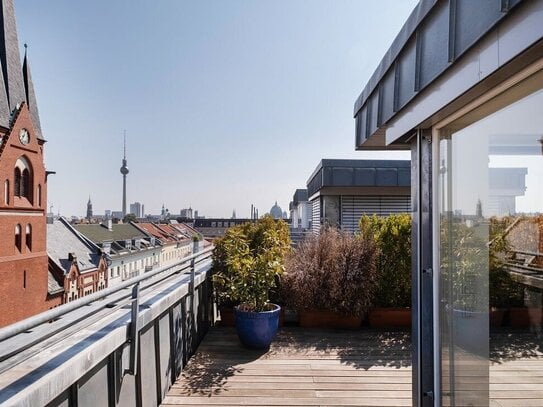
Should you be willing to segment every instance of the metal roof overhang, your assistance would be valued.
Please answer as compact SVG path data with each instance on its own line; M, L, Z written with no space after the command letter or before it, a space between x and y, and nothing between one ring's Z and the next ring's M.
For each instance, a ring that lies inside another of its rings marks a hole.
M356 102L354 112L356 123L356 149L361 150L405 149L410 147L406 143L415 129L429 126L503 81L513 73L543 56L543 1L507 0L493 0L482 2L467 0L433 1L423 0L416 7Z

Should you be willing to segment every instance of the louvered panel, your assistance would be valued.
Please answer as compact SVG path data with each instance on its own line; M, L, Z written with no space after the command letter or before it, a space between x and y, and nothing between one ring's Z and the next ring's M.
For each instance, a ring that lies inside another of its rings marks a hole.
M342 218L341 226L343 230L353 233L358 232L358 223L361 216L365 214L370 215L387 216L391 214L402 213L408 213L411 211L410 204L410 196L342 196L341 204Z
M313 233L318 234L320 229L320 198L317 198L312 201L311 200L312 210L312 224L311 229Z

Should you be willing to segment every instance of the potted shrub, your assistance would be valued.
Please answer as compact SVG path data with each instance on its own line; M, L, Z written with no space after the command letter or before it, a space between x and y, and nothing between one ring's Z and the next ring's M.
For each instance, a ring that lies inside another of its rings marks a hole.
M256 348L265 348L269 346L278 328L280 306L269 302L269 294L271 289L277 286L279 277L284 273L284 257L290 249L290 241L287 223L283 221L277 221L268 216L253 223L248 223L228 229L223 237L217 240L213 256L214 266L213 282L220 304L236 304L234 308L235 325L241 342L246 346Z
M361 326L362 317L372 303L376 285L376 246L372 240L364 237L352 237L333 228L326 228L320 235L310 237L303 242L287 257L286 272L282 280L282 288L286 303L298 311L301 327L357 328Z
M522 324L529 319L527 309L523 308L524 302L524 290L522 285L513 280L511 276L507 271L505 265L506 254L510 252L510 246L506 238L507 226L513 222L508 216L501 219L491 218L490 227L491 240L489 246L489 297L490 313L489 318L491 327L500 327L503 323L505 314L509 311L510 319L514 325L518 322Z
M488 236L488 225L484 223L468 223L459 218L453 218L452 221L444 222L441 232L441 273L443 290L450 290L450 296L445 306L446 314L443 318L450 327L454 343L461 347L467 352L480 356L488 355L489 297L489 276L490 256Z
M360 233L374 239L378 247L378 282L374 304L369 313L369 324L374 327L411 327L411 216L407 214L398 214L385 217L363 215L359 222Z

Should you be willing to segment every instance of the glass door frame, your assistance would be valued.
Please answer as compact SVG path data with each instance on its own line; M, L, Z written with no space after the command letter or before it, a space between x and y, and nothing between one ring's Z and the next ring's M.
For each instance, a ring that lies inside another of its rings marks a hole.
M440 198L442 191L442 186L440 178L440 136L446 127L464 116L478 110L483 111L481 119L501 108L520 99L522 94L528 90L536 91L538 89L533 87L534 79L539 78L543 73L543 57L510 77L506 80L458 110L432 126L431 131L431 180L432 186L431 190L432 210L432 265L433 299L432 303L433 317L433 346L434 380L433 384L434 392L434 407L440 407L442 398L441 379L442 375L441 352L441 332L440 305L441 301L440 294L440 284L441 278L440 269ZM495 104L502 105L496 109ZM541 89L540 79L538 88ZM484 111L488 105L488 112Z

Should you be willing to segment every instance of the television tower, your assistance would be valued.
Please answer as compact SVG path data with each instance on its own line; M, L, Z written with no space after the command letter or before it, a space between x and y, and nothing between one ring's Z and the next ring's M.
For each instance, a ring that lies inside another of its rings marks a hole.
M122 166L120 169L120 171L123 176L123 186L122 205L122 209L123 217L126 216L127 212L126 207L126 177L129 172L127 165L126 154L126 131L124 131L124 153L122 162Z

